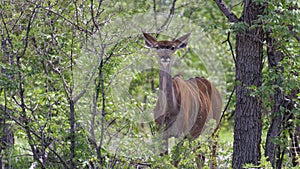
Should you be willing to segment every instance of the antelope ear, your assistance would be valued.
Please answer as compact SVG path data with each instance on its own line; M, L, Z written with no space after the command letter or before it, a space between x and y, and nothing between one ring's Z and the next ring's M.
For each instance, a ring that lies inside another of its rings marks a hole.
M154 48L156 46L157 40L149 34L144 32L142 32L145 40L146 47L150 48Z
M179 37L179 38L175 40L176 44L176 48L178 49L186 47L191 33L189 33L181 37Z

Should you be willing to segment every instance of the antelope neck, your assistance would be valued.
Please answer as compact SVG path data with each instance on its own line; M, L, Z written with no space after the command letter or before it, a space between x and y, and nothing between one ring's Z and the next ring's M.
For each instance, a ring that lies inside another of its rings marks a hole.
M160 92L162 92L160 97L162 97L161 99L165 98L166 99L167 109L170 111L174 110L176 102L175 104L174 92L172 79L171 70L171 68L169 64L165 69L165 67L161 67L160 69L159 80L159 88Z

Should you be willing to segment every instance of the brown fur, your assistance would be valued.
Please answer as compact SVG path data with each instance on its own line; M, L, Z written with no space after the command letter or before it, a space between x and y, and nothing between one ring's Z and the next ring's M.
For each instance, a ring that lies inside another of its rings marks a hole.
M172 41L158 41L149 34L143 32L146 46L150 48L155 48L157 52L157 56L160 67L160 85L159 87L160 91L158 100L154 112L154 118L160 130L163 130L163 138L178 137L185 137L189 135L196 139L205 130L207 122L212 119L216 120L217 127L220 120L221 114L222 100L220 95L215 86L206 79L202 77L198 77L187 80L183 80L181 76L171 77L171 66L173 62L173 53L177 50L186 47L190 34L189 33Z
M164 119L164 123L169 123L165 120L173 120L172 124L168 126L165 126L164 133L164 137L167 138L174 136L175 137L185 137L191 134L192 138L196 138L203 132L205 128L205 124L208 120L212 119L216 120L216 124L218 124L220 119L221 113L221 108L222 104L220 95L216 88L206 79L201 77L192 78L188 80L184 80L179 76L175 76L172 80L174 89L176 94L177 105L177 109L173 110L177 113L176 119L172 118L168 118L167 112L164 117L160 116L156 121L162 124L162 118ZM159 107L155 110L161 110ZM156 105L159 106L160 104Z

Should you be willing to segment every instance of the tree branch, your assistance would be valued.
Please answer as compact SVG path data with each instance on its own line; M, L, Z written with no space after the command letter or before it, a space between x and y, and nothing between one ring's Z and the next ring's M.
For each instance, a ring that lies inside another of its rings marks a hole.
M222 43L228 42L229 48L230 46L230 50L232 54L232 56L236 67L236 59L233 49L233 47L230 40L230 32L228 32L227 37L227 39L223 42Z
M172 19L175 12L175 5L177 0L173 0L170 10L169 14L167 18L160 28L157 30L156 35L157 35L156 38L157 38L159 34L163 31L168 28L169 24L170 24ZM155 16L156 18L156 15ZM157 23L156 24L157 26Z
M239 20L237 16L232 12L223 0L214 0L217 5L222 12L228 19L231 22L238 22Z
M295 33L294 29L292 25L288 25L289 30L291 34L292 34L295 39L296 37L296 39L300 44L300 36L298 36L296 32Z
M40 5L36 4L35 2L27 1L28 2L32 4L34 4L38 6L39 8L47 11L54 14L55 15L59 16L60 17L64 20L72 25L76 28L81 31L83 31L89 34L90 35L94 34L93 33L93 32L86 28L81 27L81 26L76 23L75 23L71 20L67 18L58 12L51 9L47 7Z

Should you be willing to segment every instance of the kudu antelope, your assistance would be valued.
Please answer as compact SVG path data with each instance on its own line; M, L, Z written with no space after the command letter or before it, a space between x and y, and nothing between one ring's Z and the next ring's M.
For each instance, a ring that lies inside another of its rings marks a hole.
M149 34L142 32L145 39L146 47L153 48L157 51L157 58L160 66L159 81L159 91L160 89L158 100L154 112L154 117L160 131L163 130L163 136L166 140L171 137L186 137L189 135L194 139L198 137L205 129L205 124L208 120L213 119L216 121L216 126L219 123L221 115L222 100L220 94L214 85L206 79L202 77L197 77L186 80L182 79L182 77L178 75L172 78L171 73L171 67L174 60L172 55L177 50L186 47L189 39L190 33L183 36L173 41L158 41Z

